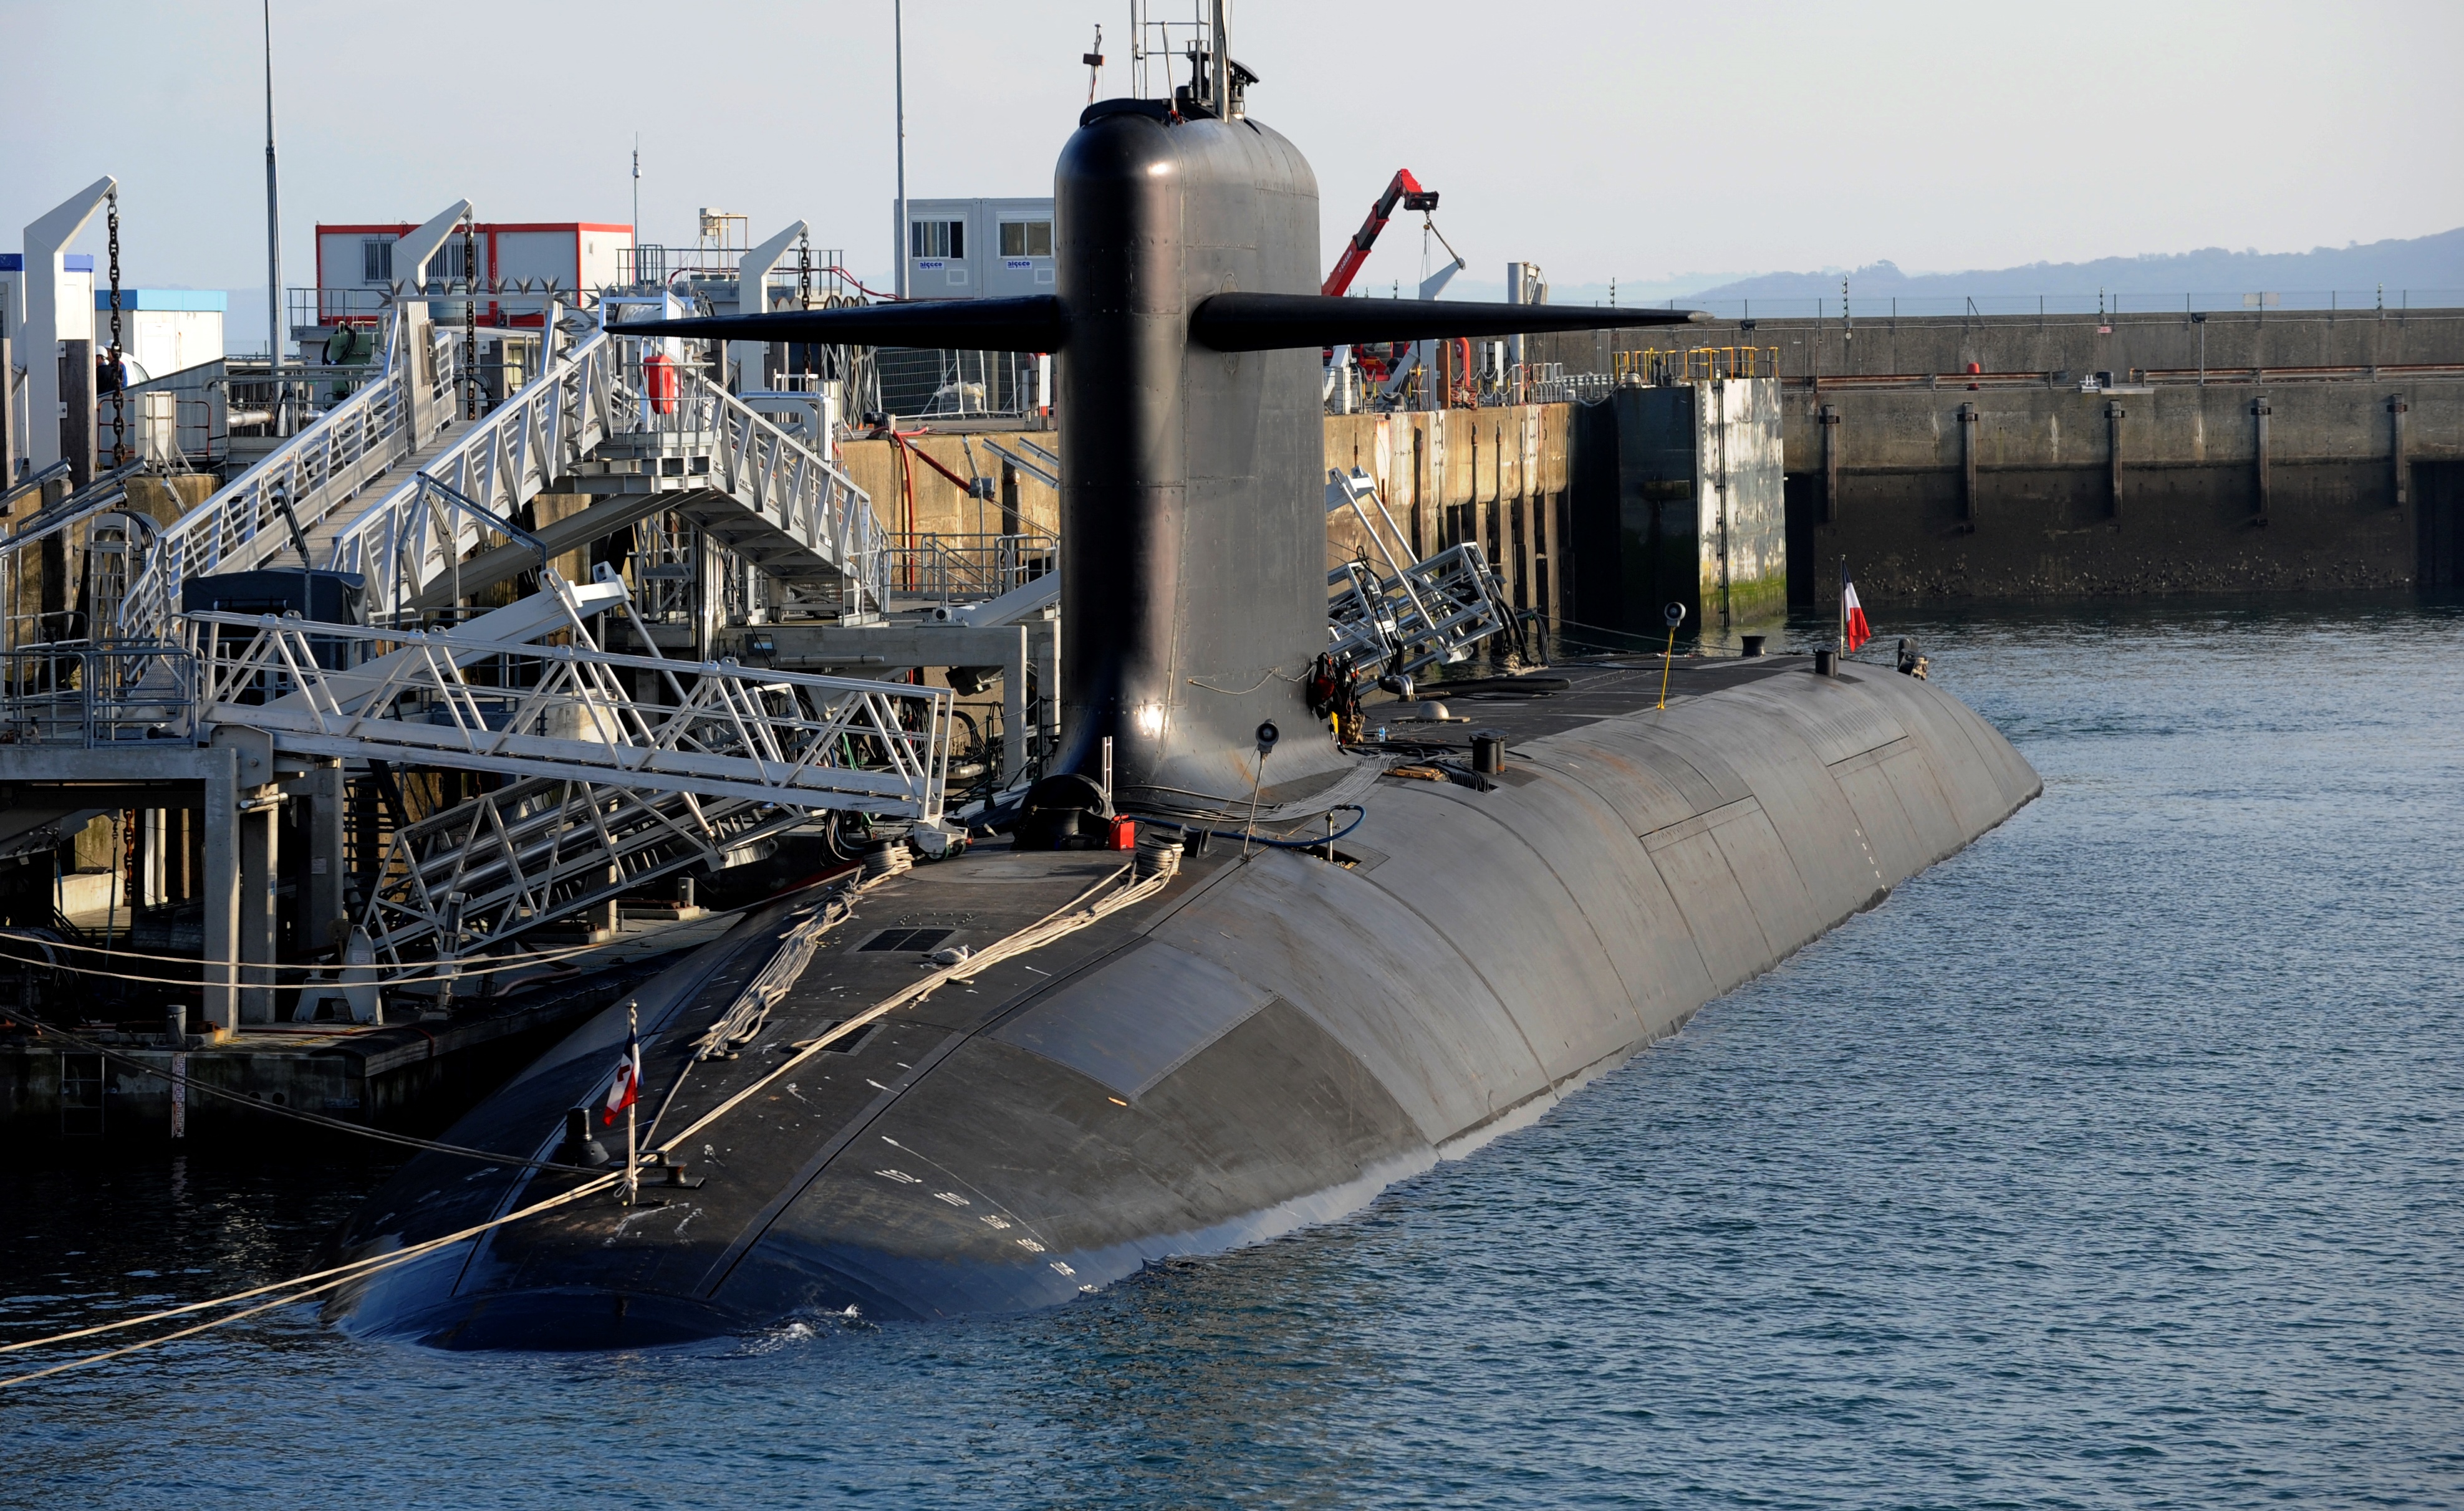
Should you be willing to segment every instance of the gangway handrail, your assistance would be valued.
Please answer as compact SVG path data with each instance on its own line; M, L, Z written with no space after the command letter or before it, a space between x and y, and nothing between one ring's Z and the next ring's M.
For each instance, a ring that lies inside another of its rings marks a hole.
M118 630L129 639L169 636L181 584L189 577L253 561L258 548L269 557L290 543L271 495L278 485L304 528L312 528L336 507L415 449L420 438L409 434L415 364L403 341L402 322L397 320L388 338L385 378L363 386L163 531L121 607ZM435 394L449 394L458 378L458 351L449 329L431 326Z
M71 475L73 464L65 457L52 463L0 491L0 513L5 513L21 496L37 491L55 478ZM0 457L0 461L12 460Z
M1061 488L1057 459L1053 459L1049 469L1036 462L1031 462L1008 449L993 438L987 436L982 438L987 449L1044 484L1057 491ZM1021 449L1034 450L1040 456L1048 458L1051 454L1028 443L1021 442Z
M678 390L654 402L625 380L627 354L620 329L600 328L545 365L542 376L459 436L427 465L426 472L473 506L449 527L419 513L428 496L415 478L390 493L336 535L329 564L364 575L371 602L407 602L432 584L485 529L504 532L501 521L606 440L627 435L706 435L712 447L712 472L697 481L727 494L837 569L881 608L889 598L886 537L866 494L842 470L698 371L680 365ZM415 531L424 516L436 529Z
M891 577L887 533L871 507L869 497L836 463L803 444L724 387L696 371L686 378L693 396L711 405L724 442L714 461L724 460L727 470L720 477L731 488L742 486L764 515L772 514L772 495L778 493L775 522L825 556L871 600L870 608L887 609Z
M407 602L466 550L465 535L474 543L483 528L504 533L507 516L588 453L611 427L614 382L612 339L604 332L596 331L542 366L541 374L458 435L415 475L397 486L338 531L327 557L330 568L362 574L370 602ZM471 519L430 529L411 547L413 527L423 522L438 526L431 486L469 506Z
M745 799L810 810L843 809L929 820L940 813L955 694L947 689L743 667L732 661L691 663L599 649L587 638L583 604L560 580L550 579L575 644L499 639L467 628L423 632L204 610L185 616L199 663L201 721L268 732L279 748L305 754L402 760L521 777L567 777L632 788ZM464 670L482 665L496 681L471 682ZM664 701L649 701L664 681L671 690Z

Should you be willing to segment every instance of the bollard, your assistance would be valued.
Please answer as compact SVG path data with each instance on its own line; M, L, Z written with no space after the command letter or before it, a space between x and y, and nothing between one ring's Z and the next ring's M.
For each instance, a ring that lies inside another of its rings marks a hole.
M1767 636L1759 634L1747 634L1742 637L1744 656L1749 658L1761 657L1766 653Z
M609 1157L605 1148L593 1135L590 1125L591 1109L585 1106L568 1108L565 1115L565 1136L556 1152L557 1163L596 1168L609 1164Z
M1837 651L1832 647L1820 647L1815 651L1814 670L1816 675L1827 677L1837 677Z
M1473 734L1471 742L1473 771L1481 775L1497 775L1505 769L1505 736L1496 731L1483 731Z

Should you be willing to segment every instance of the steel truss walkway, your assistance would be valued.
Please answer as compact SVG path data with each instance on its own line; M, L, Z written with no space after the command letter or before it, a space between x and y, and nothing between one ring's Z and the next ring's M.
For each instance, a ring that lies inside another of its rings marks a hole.
M462 433L383 498L309 540L328 565L366 577L368 603L377 611L439 606L539 564L518 541L466 560L534 497L555 485L609 495L635 506L620 515L606 503L568 521L567 535L600 536L668 507L693 521L708 538L818 607L877 611L887 598L888 542L867 496L841 471L697 372L678 373L675 398L645 399L641 368L647 343L602 328L546 363L543 375Z
M396 321L386 342L384 372L161 533L118 611L117 639L158 642L172 638L172 621L180 610L180 587L188 578L262 566L294 550L291 524L312 531L353 502L370 484L407 462L415 467L462 426L450 400L460 376L457 346L443 328ZM403 338L406 330L425 334L429 348L426 362L414 362Z
M281 752L445 766L509 776L591 779L643 789L928 819L938 817L952 698L949 689L742 668L732 661L695 664L601 650L587 620L611 609L629 613L629 594L612 575L578 587L549 574L548 590L449 630L407 632L282 618L198 612L187 617L199 664L201 722L267 732Z
M624 583L607 574L580 587L548 574L547 590L448 631L406 632L265 616L198 613L187 617L200 673L200 722L265 732L278 752L487 772L514 781L395 834L362 926L387 958L429 937L449 956L495 943L683 866L707 864L835 809L935 823L942 810L954 694L947 689L745 668L733 662L692 664L602 650L590 621L632 609Z
M539 563L517 543L464 564L533 497L571 478L591 492L658 496L655 507L678 507L714 540L784 585L787 597L831 610L877 611L888 598L888 540L865 494L844 472L697 372L677 372L675 397L645 398L641 361L653 343L598 328L573 341L559 304L547 303L540 375L481 419L461 420L451 400L460 379L458 348L450 328L395 321L382 374L164 532L119 610L118 639L168 640L183 582L191 577L275 565L304 540L313 564L363 574L372 613L441 606L450 588L473 593ZM415 364L402 338L404 330L426 333L429 360ZM600 516L604 534L654 511L641 506L627 517ZM401 479L373 498L371 485L390 474Z
M400 963L407 948L433 939L439 953L457 957L508 942L527 930L607 901L652 880L693 866L720 869L737 853L809 821L808 812L738 799L714 799L538 777L515 782L395 832L362 923L379 959Z

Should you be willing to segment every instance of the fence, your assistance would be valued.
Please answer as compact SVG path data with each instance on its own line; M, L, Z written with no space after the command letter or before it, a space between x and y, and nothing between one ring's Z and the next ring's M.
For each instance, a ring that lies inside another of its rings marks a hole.
M166 645L73 643L0 651L0 743L90 748L125 741L194 739L197 714L196 658L184 647Z
M890 583L893 602L948 604L987 601L1052 571L1058 559L1058 540L1048 534L1034 532L1015 534L921 534L910 542L890 547Z
M2285 311L2387 314L2464 308L2464 288L2145 293L2110 290L2069 294L1890 295L1858 296L1852 284L1846 296L1678 297L1660 302L1666 309L1701 309L1720 319L1869 320L1893 318L2097 316Z
M874 357L878 379L878 406L885 412L906 418L1022 418L1048 405L1045 361L1032 354L933 349L880 348Z

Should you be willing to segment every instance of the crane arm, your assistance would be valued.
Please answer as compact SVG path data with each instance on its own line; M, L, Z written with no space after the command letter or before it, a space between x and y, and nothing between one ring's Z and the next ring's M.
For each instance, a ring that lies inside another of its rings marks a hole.
M1373 248L1378 236L1397 208L1431 212L1439 206L1439 194L1424 189L1409 169L1398 169L1372 208L1366 221L1352 239L1322 285L1322 295L1335 297L1344 295Z

